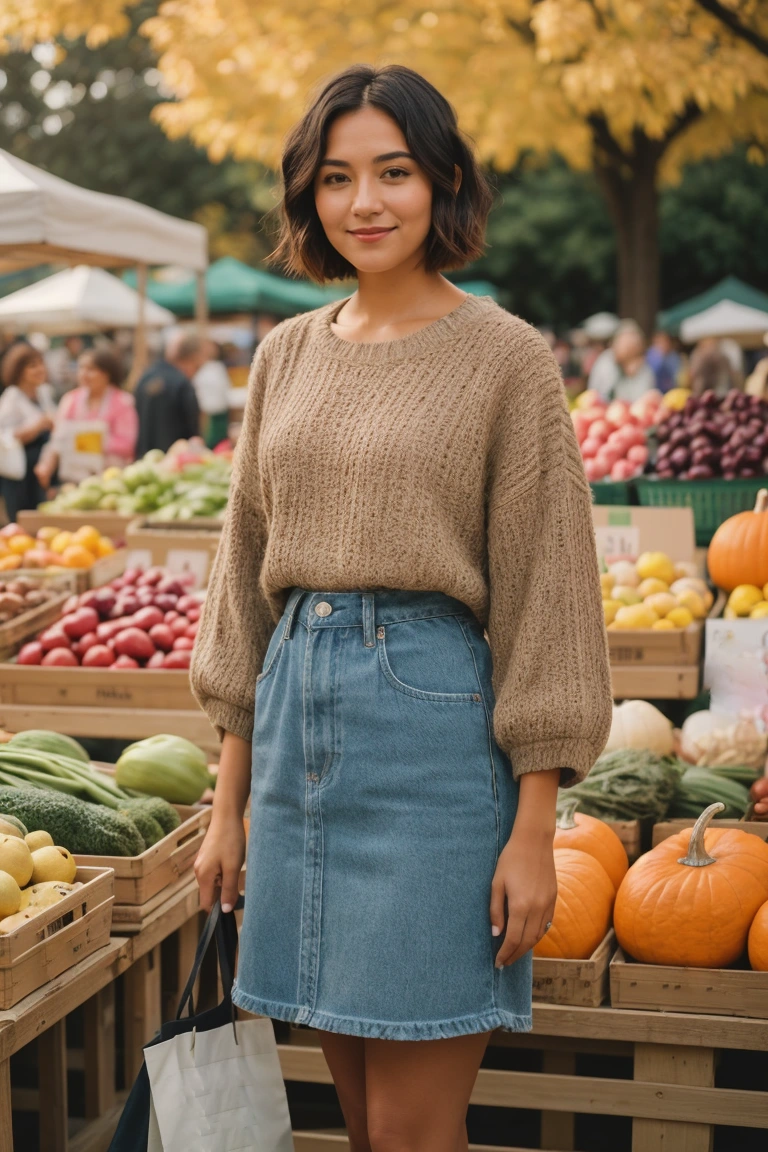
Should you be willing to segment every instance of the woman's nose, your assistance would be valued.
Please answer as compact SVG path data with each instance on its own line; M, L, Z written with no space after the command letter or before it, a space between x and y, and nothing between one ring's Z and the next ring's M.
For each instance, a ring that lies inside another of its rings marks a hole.
M359 215L378 214L382 209L381 197L374 182L367 179L361 179L358 183L353 196L352 211Z

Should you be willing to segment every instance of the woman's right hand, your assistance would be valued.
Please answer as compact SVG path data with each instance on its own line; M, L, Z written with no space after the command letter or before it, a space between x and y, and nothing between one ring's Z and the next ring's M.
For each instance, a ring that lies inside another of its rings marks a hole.
M243 820L233 817L217 818L215 812L195 862L194 869L200 892L200 902L203 909L209 913L220 893L222 909L228 911L235 906L239 896L239 880L246 853L246 840Z

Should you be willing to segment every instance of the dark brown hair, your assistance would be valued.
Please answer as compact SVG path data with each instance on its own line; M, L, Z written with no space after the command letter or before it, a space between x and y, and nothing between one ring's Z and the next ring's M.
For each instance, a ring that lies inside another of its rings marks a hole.
M41 353L31 345L25 342L18 342L10 347L3 357L0 372L2 383L5 388L18 385L27 367L33 364L43 361Z
M369 106L386 113L400 128L412 154L432 183L432 225L427 237L424 267L429 272L459 268L482 255L486 220L493 202L491 189L473 154L471 146L459 130L454 108L427 80L413 70L397 65L378 68L358 64L331 78L286 140L282 159L283 197L280 207L281 225L277 246L267 262L281 264L290 274L308 276L319 283L356 274L356 269L329 243L315 207L314 179L325 152L329 127L340 115ZM456 165L461 171L461 186L455 191Z
M79 357L80 361L87 360L91 362L95 368L107 375L110 384L120 388L124 380L124 371L122 362L117 352L110 348L98 348L86 349Z

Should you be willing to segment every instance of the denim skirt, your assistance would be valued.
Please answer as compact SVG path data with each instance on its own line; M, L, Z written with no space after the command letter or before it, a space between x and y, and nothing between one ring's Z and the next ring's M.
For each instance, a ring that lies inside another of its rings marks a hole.
M531 1028L532 956L497 971L493 962L504 937L492 938L489 911L491 883L498 856L512 830L518 791L509 760L494 739L492 729L491 653L480 623L463 603L443 593L390 590L322 592L293 588L272 637L256 684L250 821L245 906L234 1002L246 1011L349 1035L399 1040L430 1040L502 1028L520 1032Z

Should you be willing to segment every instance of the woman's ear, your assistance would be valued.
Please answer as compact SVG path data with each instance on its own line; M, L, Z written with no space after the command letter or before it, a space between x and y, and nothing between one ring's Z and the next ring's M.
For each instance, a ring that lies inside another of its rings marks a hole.
M454 167L455 174L454 185L454 194L457 194L461 186L462 180L462 171L460 167L455 164Z

